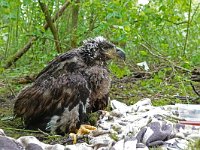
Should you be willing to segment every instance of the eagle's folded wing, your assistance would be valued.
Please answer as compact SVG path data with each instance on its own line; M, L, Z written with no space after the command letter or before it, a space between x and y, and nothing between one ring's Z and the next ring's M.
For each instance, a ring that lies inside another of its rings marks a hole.
M89 96L89 91L86 80L82 76L81 74L75 74L67 75L63 74L56 79L50 77L47 82L42 82L40 85L34 84L28 87L21 91L17 97L16 102L14 108L14 113L18 116L23 118L25 122L28 127L34 126L36 128L40 128L46 130L47 125L51 127L57 128L61 128L61 130L71 130L75 129L78 122L82 121L83 117L86 112L86 108L87 99ZM68 125L60 123L65 119ZM54 122L50 121L57 116L58 116ZM66 129L67 126L70 129ZM71 119L74 118L75 120ZM66 132L62 131L60 132ZM66 126L64 127L61 126Z
M76 48L74 51L74 52L69 51L69 52L62 54L56 57L55 59L48 63L48 65L37 75L36 80L40 78L41 77L45 77L43 78L50 76L56 75L60 72L58 71L63 71L67 72L71 70L66 70L68 69L67 67L71 65L69 64L74 64L74 63L78 65L81 65L78 63L82 63L81 60L78 60L78 56L79 57L76 52ZM65 70L61 70L64 69L65 66L66 67Z

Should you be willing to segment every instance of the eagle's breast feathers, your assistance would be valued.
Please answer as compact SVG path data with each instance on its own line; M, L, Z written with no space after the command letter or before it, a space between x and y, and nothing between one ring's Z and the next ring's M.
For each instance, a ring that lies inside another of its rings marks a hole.
M35 82L31 85L25 88L17 95L14 110L16 116L22 117L27 127L32 128L39 128L47 131L51 131L59 133L73 132L77 129L87 116L87 113L97 111L106 107L108 103L109 89L111 80L107 69L106 62L114 57L125 58L125 54L113 44L101 37L97 37L95 38L84 41L84 44L80 47L67 52L57 57L46 66L37 76Z

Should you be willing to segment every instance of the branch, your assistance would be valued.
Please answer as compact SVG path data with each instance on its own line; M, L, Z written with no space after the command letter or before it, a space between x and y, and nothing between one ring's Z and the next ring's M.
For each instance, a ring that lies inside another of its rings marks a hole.
M14 63L26 53L37 39L39 38L35 36L34 36L32 37L31 37L27 44L21 49L16 52L12 57L7 60L4 66L5 69L9 68ZM55 15L52 19L52 22L54 22L61 16L62 16L63 13L65 9L69 6L70 2L71 1L66 1L64 4ZM48 27L48 23L45 23L45 25L43 27L45 31L47 30L49 26Z
M163 19L163 20L171 23L175 25L179 25L187 23L187 21L175 22L172 21L167 19Z
M7 25L3 25L5 26L1 26L0 29L2 29L8 27Z
M31 37L31 38L28 42L22 49L18 51L10 58L9 58L4 66L5 69L9 68L12 64L18 60L21 56L27 52L32 45L38 38L39 37Z
M62 17L62 15L67 7L68 7L71 2L70 0L67 0L60 9L55 15L56 16L53 16L52 20L53 24L61 15ZM44 28L48 28L48 24L47 22L44 26Z
M194 17L197 12L198 9L200 5L200 3L198 3L197 7L196 7L192 16L191 17L190 22L192 22Z
M40 1L38 1L41 8L45 16L45 19L48 25L49 26L52 33L54 37L54 41L56 46L57 52L60 53L61 51L60 43L57 41L59 41L58 34L57 30L54 24L53 23L52 18L51 20L51 16L48 9L46 5L39 0Z

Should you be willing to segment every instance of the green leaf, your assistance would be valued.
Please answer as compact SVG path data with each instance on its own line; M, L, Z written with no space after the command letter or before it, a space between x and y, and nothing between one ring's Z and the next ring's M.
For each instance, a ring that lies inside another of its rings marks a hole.
M139 51L142 56L147 56L148 53L146 52L148 51L142 50L140 51Z

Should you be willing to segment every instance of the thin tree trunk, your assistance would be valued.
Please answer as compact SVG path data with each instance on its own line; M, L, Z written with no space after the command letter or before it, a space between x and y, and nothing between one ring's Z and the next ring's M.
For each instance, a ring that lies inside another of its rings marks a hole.
M96 18L94 14L95 14L95 12L94 8L92 8L90 17L89 22L89 30L88 31L89 33L93 31Z
M18 36L19 24L19 7L17 8L17 12L16 25L16 31L15 36L17 40L16 41L16 45L18 48L18 45L19 37L18 39L19 34Z
M54 37L54 39L56 47L57 52L60 53L61 51L60 43L59 42L58 33L56 28L51 19L51 16L48 9L46 5L39 0L39 3L42 10L45 16L45 19L48 24L49 27Z
M80 0L76 0L74 5L72 7L72 28L71 26L72 31L71 46L72 47L76 47L77 45L77 33L78 21L79 7Z
M189 10L188 14L187 27L185 41L183 49L183 56L186 57L187 47L188 42L189 32L191 20L191 14L192 4L192 0L189 0Z
M16 52L10 59L8 59L4 66L5 69L9 68L14 63L26 53L37 39L39 38L34 36L32 37L31 37L27 44L21 49ZM68 2L65 2L63 6L60 9L55 15L52 19L52 22L55 22L63 13L65 9L69 6L70 2L71 1L66 1ZM43 27L45 31L47 30L49 26L48 27L48 23L45 23L45 25Z

